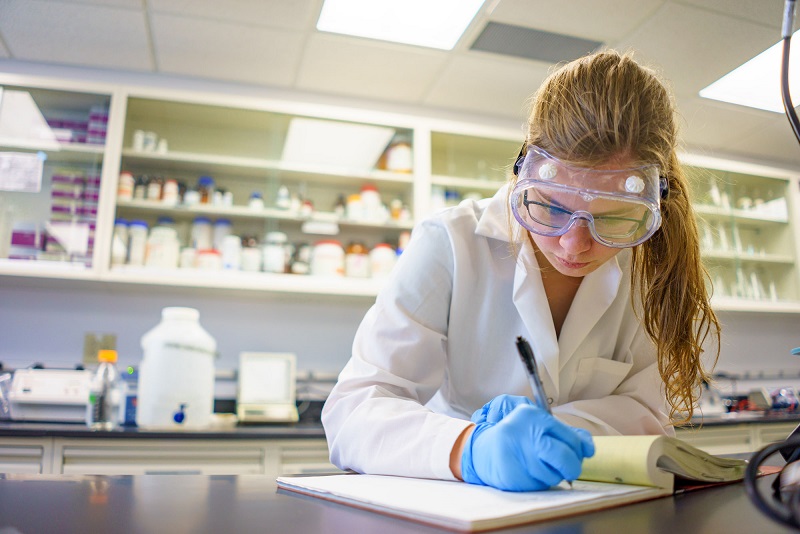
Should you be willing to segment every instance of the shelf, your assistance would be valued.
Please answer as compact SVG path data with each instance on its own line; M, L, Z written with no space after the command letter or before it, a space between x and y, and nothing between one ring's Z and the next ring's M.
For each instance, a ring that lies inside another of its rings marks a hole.
M729 208L724 208L702 204L694 205L694 210L696 214L719 219L729 219L733 218L739 221L751 221L755 223L766 223L789 224L788 217L773 216L769 214L758 213L754 210L745 210Z
M77 143L61 143L57 141L40 141L18 140L4 138L0 138L0 150L5 151L23 150L26 151L41 151L47 154L48 161L59 163L63 162L74 163L95 163L98 159L103 157L104 151L104 146L100 145Z
M794 265L795 261L794 257L787 255L770 254L758 255L757 254L749 255L741 253L720 251L703 251L701 254L703 259L719 260L741 262L748 262L762 264L774 264L790 266Z
M118 267L100 277L103 281L122 283L161 286L174 286L248 290L249 291L266 291L278 293L294 293L336 296L375 297L383 284L383 280L339 277L323 277L308 275L300 275L244 272L236 271L206 271L191 269L158 270L139 267Z
M502 181L473 179L455 177L440 175L435 175L431 177L431 184L468 190L488 191L494 193L506 183Z
M284 210L273 208L265 208L258 211L245 206L232 206L228 207L207 205L183 206L170 206L155 202L143 200L135 200L133 201L117 201L117 210L164 215L169 215L188 218L200 215L224 217L234 219L270 219L301 223L309 221L315 222L334 223L341 226L398 230L410 230L413 226L412 222L389 221L385 222L355 221L338 218L334 213L326 212L316 212L309 217L296 215Z
M74 280L78 279L83 280L91 280L97 276L96 272L82 263L62 262L38 260L28 260L0 259L0 275L22 276L29 277L56 277Z
M136 152L126 148L122 151L123 167L132 164L156 167L160 170L175 170L194 171L198 173L231 173L234 168L237 175L263 179L276 171L281 177L300 181L311 178L317 181L326 181L338 184L360 184L365 182L412 185L415 177L411 174L376 170L371 171L340 169L321 166L288 164L275 160L229 156L213 156L192 153L170 152L165 154Z
M800 302L782 301L772 301L745 299L730 297L718 297L714 296L711 302L712 308L716 311L723 311L773 313L800 313Z

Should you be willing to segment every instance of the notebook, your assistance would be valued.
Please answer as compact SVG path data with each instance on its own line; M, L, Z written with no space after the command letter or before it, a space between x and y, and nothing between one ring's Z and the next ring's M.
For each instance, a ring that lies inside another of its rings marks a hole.
M672 495L676 488L676 480L708 485L742 480L746 466L746 461L712 456L678 439L665 436L595 436L596 455L585 461L581 475L571 488L565 483L545 491L531 492L506 492L489 487L449 481L378 475L349 474L311 477L281 477L277 479L279 488L452 530L480 531L540 521Z

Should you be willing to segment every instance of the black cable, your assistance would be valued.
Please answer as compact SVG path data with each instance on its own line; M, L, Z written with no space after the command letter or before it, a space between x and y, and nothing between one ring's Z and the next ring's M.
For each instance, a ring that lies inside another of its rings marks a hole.
M770 445L756 452L750 460L746 469L744 480L747 493L754 505L763 513L777 522L796 529L800 529L797 506L800 501L800 485L793 493L786 492L787 501L786 505L782 500L783 495L778 484L776 496L767 500L757 487L757 481L761 465L770 457L778 452L790 452L800 450L800 437L794 436L784 441Z
M795 4L795 0L786 0L785 4L782 35L783 41L783 46L781 72L781 92L785 113L789 121L796 138L800 143L800 124L792 102L789 87L789 73L790 43L792 34Z

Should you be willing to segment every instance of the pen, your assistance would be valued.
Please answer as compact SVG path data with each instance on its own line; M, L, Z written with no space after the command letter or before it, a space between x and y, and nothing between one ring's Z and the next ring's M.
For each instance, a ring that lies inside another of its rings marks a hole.
M516 342L517 349L529 375L529 379L535 403L539 407L546 410L548 413L553 414L546 396L539 376L534 354L528 342L522 336L518 336ZM570 487L573 487L572 481L567 481Z
M516 344L519 354L526 368L529 375L529 379L532 390L535 403L541 408L552 414L551 408L544 391L538 372L534 355L529 344L522 336L518 336Z

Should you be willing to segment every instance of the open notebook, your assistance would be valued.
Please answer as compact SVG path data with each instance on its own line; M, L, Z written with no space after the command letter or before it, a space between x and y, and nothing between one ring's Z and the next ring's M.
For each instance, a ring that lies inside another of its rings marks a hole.
M594 438L597 452L594 457L585 461L581 476L572 489L565 483L546 491L516 493L458 482L376 475L360 475L350 474L314 477L281 477L276 480L280 488L449 529L468 531L479 531L539 521L661 497L673 494L676 478L706 484L735 481L743 479L746 462L712 456L677 439L664 436L606 436Z

